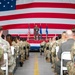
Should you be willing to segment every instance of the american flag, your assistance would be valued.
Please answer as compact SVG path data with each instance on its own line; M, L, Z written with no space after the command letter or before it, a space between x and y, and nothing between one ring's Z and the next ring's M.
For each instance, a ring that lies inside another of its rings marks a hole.
M28 24L30 24L31 35L32 33L33 35L34 31L33 29L35 25L33 24L37 24L38 26L39 28L41 23L42 28L42 34L46 34L46 24L48 27L48 34L52 35L57 34L61 34L62 32L63 31L69 29L73 29L71 28L75 27L75 0L0 0L0 25L3 26L4 29L7 29L10 34L27 34L28 32ZM3 11L3 9L5 10L7 11ZM9 7L11 8L7 9ZM8 7L6 8L4 7ZM11 9L13 10L10 10Z
M0 11L3 11L12 10L16 9L16 0L0 0Z
M30 25L28 25L28 34L30 37Z

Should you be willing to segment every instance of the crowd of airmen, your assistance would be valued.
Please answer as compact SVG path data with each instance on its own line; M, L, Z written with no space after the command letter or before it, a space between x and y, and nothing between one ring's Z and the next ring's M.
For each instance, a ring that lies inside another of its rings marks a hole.
M46 61L51 63L52 65L51 64L52 69L55 74L56 75L62 75L60 74L61 66L61 54L64 52L69 51L71 54L71 59L73 60L69 61L65 61L67 62L64 61L64 63L67 68L67 71L64 71L64 75L75 75L75 56L74 58L75 54L75 29L71 29L73 30L68 30L61 33L63 34L56 36L55 35L52 39L51 37L48 42L43 41L40 45L40 54L41 56L43 51L44 53L44 54Z
M8 75L14 75L14 73L19 66L22 67L25 60L27 60L29 58L29 50L30 50L30 46L29 43L26 41L26 39L20 39L20 37L19 36L13 37L9 34L6 35L6 38L4 37L4 35L3 35L3 28L2 27L0 27L0 75L5 75L4 73L6 72L1 69L1 67L5 64L4 57L3 57L4 55L2 54L7 53L8 54ZM12 52L11 48L13 47L14 48L14 51ZM14 52L14 53L13 53Z
M70 61L66 62L65 67L66 65L68 70L66 71L64 71L64 75L66 75L68 72L68 75L75 75L75 56L74 58L75 54L75 29L72 30L69 30L62 32L62 34L58 36L56 36L52 38L50 38L48 42L43 41L40 45L40 54L41 56L43 51L44 53L44 55L46 59L46 61L50 62L52 65L53 70L55 73L55 75L60 75L61 64L60 60L61 62L61 56L62 52L65 52L66 50L71 52L71 57L72 61ZM1 54L6 53L8 54L8 71L9 75L14 75L14 71L18 68L18 66L22 67L25 60L29 58L29 54L30 46L28 42L24 39L20 39L20 38L21 37L17 36L13 38L12 37L9 33L6 37L5 39L3 35L2 36L3 30L2 26L1 28L0 26L0 75L4 75L4 71L2 70L1 69L2 65L6 64L5 63L3 59L3 55ZM13 55L11 49L12 45L14 48L14 53Z

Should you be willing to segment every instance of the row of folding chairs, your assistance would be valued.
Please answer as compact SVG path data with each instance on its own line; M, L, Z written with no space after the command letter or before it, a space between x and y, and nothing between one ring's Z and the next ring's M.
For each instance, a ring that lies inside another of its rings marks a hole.
M66 68L68 67L64 67L63 64L64 64L63 60L71 60L71 56L70 52L63 52L61 55L61 66L60 75L63 75L63 71L68 69ZM56 55L57 55L59 48L59 46L57 46L56 49Z
M68 69L66 68L68 67L64 67L63 64L64 64L63 60L71 60L71 56L70 52L63 52L61 55L61 73L60 71L61 75L63 75L63 71Z
M61 55L61 73L60 71L61 75L63 75L63 71L68 69L66 68L68 67L64 67L63 64L63 60L71 60L71 56L70 52L63 52ZM8 75L8 55L9 54L5 53L4 54L5 65L4 65L0 68L3 70L5 70L5 74ZM14 54L14 47L11 47L12 54Z

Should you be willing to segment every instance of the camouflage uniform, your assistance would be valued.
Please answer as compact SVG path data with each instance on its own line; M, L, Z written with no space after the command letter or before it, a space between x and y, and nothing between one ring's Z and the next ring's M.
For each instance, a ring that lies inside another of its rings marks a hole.
M17 44L14 40L12 43L12 46L14 46L14 54L15 52L14 57L16 60L17 56Z
M15 55L14 55L16 62L16 67L18 67L19 63L22 68L24 60L23 54L24 56L23 52L24 54L23 50L22 46L23 48L23 42L16 39L16 40L12 42L13 47L14 45L15 51Z
M38 38L38 33L39 29L36 25L36 27L34 27L34 34L36 41Z
M71 50L71 60L73 61L69 61L67 64L68 74L71 75L75 75L75 41L74 43Z
M24 45L23 41L19 41L19 45L20 55L20 66L22 67L25 59L25 55L24 48L23 50Z
M50 43L48 43L50 42L46 43L45 54L45 56L48 62L50 61L50 48L49 47Z
M30 44L26 41L24 41L25 49L25 56L27 60L29 56Z
M60 40L55 41L52 46L52 57L53 67L55 67L55 62L59 60L57 56L56 48L58 45L58 48L61 44L62 43L66 41L62 39L58 39Z
M3 57L4 52L2 51L4 51L1 47L0 45L0 75L4 75L4 71L1 70L1 66L2 66L4 60Z
M75 75L75 62L69 61L67 64L68 75Z
M53 43L52 41L52 48L51 52L52 62L53 65L51 66L56 67L54 65L56 57L56 49L55 49L57 44L55 40Z
M14 40L12 43L12 46L14 46L14 55L13 55L16 61L16 69L19 65L19 53L20 55L19 51L20 53L19 48L18 42L17 44Z
M11 50L9 43L5 40L1 38L0 39L0 44L2 44L2 48L3 48L5 53L8 53L8 69L10 70L8 70L10 74L8 75L13 75L13 71L16 65L15 60L12 55Z
M23 56L22 57L24 61L25 59L25 53L26 49L25 51L26 46L23 40L22 43L22 48L21 52Z
M27 57L29 57L30 45L27 41Z
M44 40L42 43L41 41L40 48L40 55L42 55L42 51L44 51L46 42Z
M60 68L60 64L61 64L59 59L58 58L57 54L55 58L53 65L54 63L54 71L58 73L59 74L60 74L60 70L59 72ZM60 47L61 43L63 43L67 41L63 39L60 39L56 41L57 43L56 47ZM59 52L59 49L58 50ZM57 53L58 55L58 52Z

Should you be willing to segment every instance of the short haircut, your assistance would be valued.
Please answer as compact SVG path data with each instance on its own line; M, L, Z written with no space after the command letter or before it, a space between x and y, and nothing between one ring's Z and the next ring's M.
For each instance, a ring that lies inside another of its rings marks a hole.
M65 35L66 35L66 31L63 31L61 35L61 37Z
M7 34L6 37L7 40L8 36L12 41L12 37L11 34Z
M6 37L11 37L11 34L7 34Z
M4 40L5 37L2 33L2 36L1 36Z
M75 35L75 28L73 28L72 30L74 37Z
M66 33L66 31L63 31L63 33Z
M73 34L72 30L67 30L66 32L67 36L72 36Z

